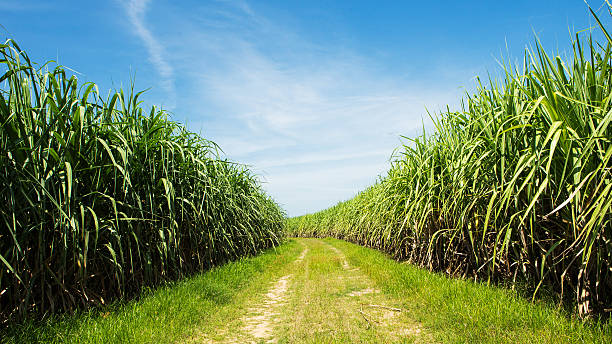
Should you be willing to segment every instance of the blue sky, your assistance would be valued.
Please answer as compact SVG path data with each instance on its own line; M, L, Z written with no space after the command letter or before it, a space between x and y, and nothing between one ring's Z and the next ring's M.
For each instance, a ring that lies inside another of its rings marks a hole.
M58 1L0 0L0 22L4 36L16 39L35 61L42 62L52 59L78 72L79 81L95 81L102 90L128 86L134 74L137 89L151 88L144 96L145 103L161 105L172 113L172 118L219 144L230 159L248 164L262 177L264 187L291 216L317 211L349 198L372 183L388 169L391 153L402 144L399 135L413 136L430 127L426 109L435 112L448 105L455 109L463 92L474 89L474 76L498 72L498 58L520 59L526 46L532 44L536 33L550 53L562 55L570 46L570 33L594 26L584 1L287 1L175 1L153 0L107 1ZM588 1L593 8L600 8L604 1Z

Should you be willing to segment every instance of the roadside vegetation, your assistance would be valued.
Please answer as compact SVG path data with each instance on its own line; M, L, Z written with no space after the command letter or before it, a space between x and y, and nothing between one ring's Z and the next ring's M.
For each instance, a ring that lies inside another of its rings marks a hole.
M568 300L582 316L597 314L607 317L612 309L612 160L612 60L612 39L598 18L594 17L604 37L599 43L589 34L576 35L570 55L565 58L548 55L537 41L534 50L527 50L522 65L506 63L502 79L479 85L476 91L464 97L460 111L448 111L433 117L436 132L409 139L396 156L387 175L352 199L317 213L289 219L288 234L296 236L335 237L383 250L398 258L435 271L513 286L519 284L527 288L535 298L542 289L556 291L561 304Z
M236 258L255 254L266 248L280 244L283 236L284 213L262 190L257 178L245 166L222 159L216 145L170 120L166 112L155 107L146 112L139 99L140 93L115 92L103 99L94 83L77 84L77 79L60 66L52 68L51 63L37 67L13 40L0 45L2 72L0 79L0 234L0 323L19 321L27 317L38 318L136 296L142 289L184 277Z

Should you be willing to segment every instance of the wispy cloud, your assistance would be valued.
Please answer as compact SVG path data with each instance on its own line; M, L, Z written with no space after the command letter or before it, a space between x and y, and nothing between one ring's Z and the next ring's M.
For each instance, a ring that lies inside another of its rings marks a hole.
M315 211L350 197L373 182L388 169L390 156L400 143L399 135L415 135L429 120L424 107L434 110L456 100L461 91L454 87L435 85L422 80L411 80L396 74L381 73L376 60L350 49L311 40L301 36L293 29L258 12L243 1L222 1L194 6L189 12L167 10L171 25L181 36L180 41L169 42L176 73L181 77L181 102L175 112L189 120L189 127L216 141L231 159L246 163L262 176L267 190L292 215ZM145 10L134 8L132 12L141 13Z
M143 42L148 52L150 61L154 66L161 78L160 85L167 93L166 104L167 108L171 109L175 108L176 96L174 70L172 66L166 61L164 48L154 36L150 30L146 25L145 20L145 16L150 0L130 0L125 3L125 9L130 22L133 26L134 32Z

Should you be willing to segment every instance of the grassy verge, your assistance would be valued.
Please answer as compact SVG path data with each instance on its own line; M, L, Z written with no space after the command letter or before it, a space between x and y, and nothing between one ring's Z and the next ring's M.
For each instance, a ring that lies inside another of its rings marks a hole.
M439 341L447 343L473 343L478 342L499 343L612 343L612 326L570 318L562 312L546 304L531 303L519 296L512 290L488 286L486 284L451 278L390 259L381 252L339 240L330 238L325 241L342 250L351 264L358 267L373 280L383 292L403 301L402 307L410 312L416 321L421 322Z
M302 249L293 240L275 249L270 249L257 257L241 259L184 280L156 289L139 300L122 304L117 303L107 308L73 316L57 317L42 324L31 322L6 330L1 334L3 343L30 343L35 342L58 343L167 343L185 340L190 337L198 335L198 331L210 332L216 328L222 328L224 321L235 316L235 307L254 295L261 294L268 286L268 282L276 277L287 263L292 262Z

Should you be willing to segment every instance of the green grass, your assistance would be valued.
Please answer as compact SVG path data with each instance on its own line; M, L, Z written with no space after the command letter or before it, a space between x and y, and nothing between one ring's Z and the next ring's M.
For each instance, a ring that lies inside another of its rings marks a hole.
M459 111L448 111L433 117L435 132L407 140L396 156L388 173L381 180L352 199L322 211L288 220L289 234L297 236L330 236L381 249L399 258L433 270L504 284L524 283L536 299L541 288L558 291L557 298L573 304L581 316L609 314L612 305L612 188L612 39L602 24L603 42L594 42L588 31L576 36L567 58L549 55L537 41L534 49L526 51L522 64L505 63L501 79L478 85L474 93L466 94Z
M280 303L274 310L274 337L283 343L322 342L379 342L385 340L404 342L478 343L608 343L612 341L612 325L574 318L548 303L531 303L509 289L493 287L467 280L455 279L391 259L381 252L336 239L292 239L275 249L271 249L258 256L229 263L193 277L152 290L139 300L115 303L108 307L71 316L56 317L41 323L31 321L1 331L3 343L43 342L48 343L155 343L194 342L210 340L224 341L240 333L245 316L254 305L264 304L265 295L280 277L291 275L286 303ZM366 310L371 319L382 321L370 328L358 312L361 302L402 308L403 312L389 324L385 324L383 318L377 318L373 308ZM347 293L366 288L381 289L381 294L367 294L362 298L347 297ZM360 270L344 270L339 256L328 245L338 248L346 257L351 266ZM396 331L405 328L421 328L420 334L397 337ZM294 261L306 247L310 248L303 261L296 265Z
M202 333L214 334L217 329L224 328L227 322L240 316L240 305L262 293L267 289L270 280L274 280L287 265L294 260L301 250L301 246L292 240L276 249L270 249L255 257L240 259L189 278L152 290L140 299L127 302L118 302L103 309L92 310L72 316L55 317L42 323L31 321L6 329L2 334L3 343L132 343L169 343L186 340L191 337L196 338Z
M433 333L436 340L447 343L612 343L612 324L604 325L591 321L569 318L568 314L546 303L531 303L512 290L489 286L485 284L462 279L455 279L408 264L395 261L378 251L335 239L330 238L325 241L341 249L352 265L357 266L375 282L386 293L402 301L402 308L408 310L414 319L420 322Z
M319 239L302 238L297 241L309 248L301 267L293 272L291 292L286 305L279 313L276 339L282 343L431 343L432 336L414 321L412 315L408 312L395 313L371 307L363 306L372 304L390 307L400 307L401 300L386 294L378 292L378 286L364 275L363 271L354 269L354 265L348 268L344 267L343 258L326 242ZM358 311L363 310L363 315Z
M38 68L13 40L0 45L2 73L0 80L0 225L0 322L4 325L29 317L43 317L51 314L104 304L116 299L136 296L142 287L150 287L207 269L222 262L253 254L279 243L283 236L284 212L262 189L258 179L246 166L225 160L219 154L216 144L188 131L184 126L171 120L166 112L155 107L145 111L139 98L141 93L113 92L104 100L94 83L79 86L77 79L60 66L55 67L50 63Z

